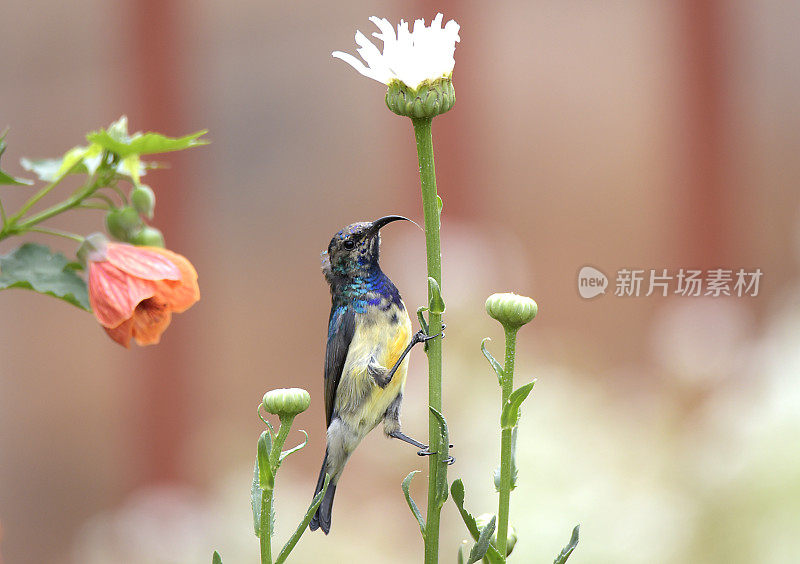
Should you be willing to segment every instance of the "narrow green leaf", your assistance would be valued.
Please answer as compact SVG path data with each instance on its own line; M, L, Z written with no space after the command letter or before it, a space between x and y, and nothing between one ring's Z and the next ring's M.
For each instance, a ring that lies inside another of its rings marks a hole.
M308 528L308 526L322 501L329 486L331 476L326 474L322 490L314 497L303 519L293 534L284 546L275 561L275 564L281 564L284 562L303 534Z
M207 130L200 131L178 138L172 138L155 132L137 133L132 136L114 135L111 131L102 129L88 134L87 140L98 145L122 158L132 155L146 155L176 151L207 144L210 142L199 138L206 134Z
M262 497L262 491L259 484L259 466L257 458L254 464L254 476L251 488L251 505L253 513L254 529L256 537L260 537L260 521Z
M574 528L569 542L555 559L553 564L565 564L572 553L575 549L579 541L579 525L576 525Z
M223 564L222 561L221 557L217 551L215 551L212 557L212 564Z
M445 310L445 303L441 296L440 287L434 278L428 277L428 284L429 311L434 314L443 314Z
M45 246L32 243L26 243L17 249L6 255L0 257L0 290L11 288L19 288L28 289L58 298L87 311L91 311L86 283L75 271L80 265L70 262L61 253L53 253Z
M462 480L457 478L451 485L450 489L454 503L455 503L464 522L473 540L477 541L481 535L475 519L464 507L465 492ZM505 557L504 559L491 543L485 556L491 564L501 564L505 562Z
M428 311L428 307L421 306L417 310L417 316L421 327L423 331L426 335L429 335L429 326L422 312ZM423 343L424 351L427 352L429 347L429 343L430 342L426 341Z
M265 429L262 433L258 441L257 456L257 462L259 474L259 487L263 490L271 490L274 486L274 473L269 458L272 446L272 438L269 431Z
M501 387L504 376L504 369L500 364L491 354L486 347L486 342L492 340L488 337L482 340L481 346L481 350L483 354L487 360L490 364L497 376L499 382Z
M490 521L481 529L478 540L470 552L467 562L467 564L473 564L485 556L489 548L496 524L496 516L493 515Z
M13 177L0 169L0 185L30 185L34 183L31 180ZM7 129L0 134L0 158L6 149L5 137L7 133Z
M520 417L520 406L528 396L537 381L534 381L522 386L511 393L506 403L503 407L500 419L501 429L510 429L517 425Z
M437 200L437 205L438 213L441 214L443 207L443 203L442 198L438 195L436 196Z
M285 451L282 451L279 457L279 461L281 462L288 456L300 450L306 446L308 442L308 434L303 430L299 431L304 434L305 438L302 443L292 448Z
M464 560L463 549L464 545L463 544L459 546L458 554L458 558L457 560L458 564L464 564Z
M407 503L413 515L417 520L423 540L425 539L425 530L426 524L417 505L411 496L410 491L410 484L415 474L421 471L411 471L403 481L401 486Z
M517 485L518 473L518 469L516 463L516 450L517 436L519 425L512 428L511 441L511 490L513 491ZM499 466L494 470L493 479L496 490L499 492L501 485L501 470Z
M447 424L442 414L430 405L429 409L436 419L438 423L440 432L440 447L437 455L440 462L446 464L449 457L449 433ZM441 480L435 485L437 496L440 508L445 503L448 497L448 492L446 480Z

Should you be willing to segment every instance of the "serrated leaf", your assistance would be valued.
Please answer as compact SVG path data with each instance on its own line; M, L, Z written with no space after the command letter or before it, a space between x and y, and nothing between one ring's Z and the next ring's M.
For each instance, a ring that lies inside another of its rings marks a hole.
M30 185L34 183L31 180L14 177L5 172L0 169L0 185ZM6 144L4 140L7 133L7 129L0 134L0 158L6 149Z
M114 134L110 130L100 130L92 132L87 135L87 140L98 145L122 158L132 155L145 155L176 151L207 144L210 142L198 138L206 134L207 130L200 131L178 138L168 137L156 132L137 133L129 137L118 133Z
M281 462L288 456L300 450L306 446L309 438L307 433L303 430L299 431L304 434L305 438L302 443L292 448L285 451L282 451L279 457L279 461Z
M486 347L486 342L492 340L488 337L482 340L481 346L481 350L483 354L487 360L490 364L497 376L499 382L501 387L504 376L504 369L496 359L491 354Z
M425 539L425 522L417 505L411 496L410 491L410 484L415 474L420 472L417 470L409 473L403 481L401 486L407 503L413 515L416 519L418 523L423 540Z
M213 554L212 559L212 564L223 564L222 561L221 557L217 551L216 550Z
M254 464L254 476L251 488L251 506L253 514L254 530L256 537L259 537L260 533L260 522L262 498L262 491L259 484L259 469L258 460L256 460Z
M576 525L574 528L569 542L555 559L553 564L565 564L572 553L575 549L579 541L579 525Z
M69 262L61 253L53 253L45 246L32 243L26 243L17 249L6 255L0 257L0 290L12 288L28 289L60 299L87 311L91 311L86 282L74 272L80 267L75 262Z
M441 296L440 288L436 280L432 277L428 277L428 287L429 311L433 314L443 314L445 311L445 303Z
M490 521L481 529L478 540L471 550L466 564L473 564L485 557L491 542L493 532L494 533L496 522L496 517L494 514Z
M455 503L464 522L473 540L477 541L480 537L480 532L475 519L464 507L465 493L463 483L461 479L456 479L451 485L450 489L454 503ZM495 547L490 544L489 548L485 555L491 564L501 564L505 562L505 558L502 557Z
M514 490L516 486L518 477L518 469L516 463L516 451L517 435L519 427L515 426L511 431L511 485L510 490ZM501 484L501 469L499 465L494 471L493 480L496 489L499 493Z
M522 386L510 394L509 398L503 407L500 419L501 429L511 429L518 424L520 416L520 406L528 396L537 381L534 381Z

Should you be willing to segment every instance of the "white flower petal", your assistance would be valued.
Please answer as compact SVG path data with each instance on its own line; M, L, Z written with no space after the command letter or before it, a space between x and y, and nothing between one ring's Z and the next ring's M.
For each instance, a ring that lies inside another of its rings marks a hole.
M396 30L387 19L373 16L368 19L380 30L371 35L383 42L383 52L359 31L355 37L359 53L366 65L351 55L336 51L333 56L348 63L363 75L386 84L397 78L411 88L416 88L425 80L434 80L452 73L454 66L455 43L460 41L459 33L460 27L454 20L448 21L442 29L443 14L438 13L431 23L430 27L426 27L423 19L414 20L413 30L409 30L409 23L401 19Z

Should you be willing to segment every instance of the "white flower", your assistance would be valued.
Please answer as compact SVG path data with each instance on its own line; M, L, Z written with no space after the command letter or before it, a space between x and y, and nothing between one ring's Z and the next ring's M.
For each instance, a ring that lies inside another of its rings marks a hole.
M449 77L453 71L455 43L460 41L459 32L460 26L452 19L442 28L443 15L438 13L431 23L430 27L426 27L423 19L415 20L413 31L409 32L409 23L401 20L397 28L397 34L388 20L373 16L369 19L381 30L372 35L383 42L383 53L358 30L354 38L359 47L357 51L364 61L366 65L351 54L338 51L332 53L333 57L341 59L349 64L363 75L387 85L393 80L399 80L409 87L415 89L426 79L432 81L442 77Z

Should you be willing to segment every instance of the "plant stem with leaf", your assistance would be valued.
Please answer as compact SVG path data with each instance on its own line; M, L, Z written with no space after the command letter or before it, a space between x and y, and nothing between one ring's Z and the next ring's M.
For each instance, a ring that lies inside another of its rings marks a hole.
M499 500L497 530L496 535L498 552L505 557L507 553L507 537L509 520L510 494L512 487L512 429L503 429L501 433L501 448ZM502 382L502 406L506 404L513 390L513 386L516 340L518 328L505 327L505 359Z
M440 221L431 128L432 118L412 118L415 134L422 194L425 229L428 277L433 278L441 289L441 264ZM425 533L425 563L433 564L438 562L440 512L445 499L441 499L441 490L447 491L447 466L437 455L429 456L429 471L427 517ZM429 373L429 405L438 411L442 411L441 379L442 373L442 341L440 337L430 341L427 353ZM433 414L429 414L429 451L437 453L448 445L442 445L438 422ZM442 312L429 311L428 331L430 335L436 335L442 332Z

